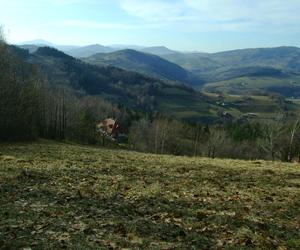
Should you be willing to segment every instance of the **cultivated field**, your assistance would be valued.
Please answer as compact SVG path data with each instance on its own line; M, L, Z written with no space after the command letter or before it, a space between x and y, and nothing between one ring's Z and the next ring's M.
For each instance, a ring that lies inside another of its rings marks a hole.
M161 156L124 151L55 143L45 141L34 144L1 144L0 149L0 249L9 249L167 249L300 249L300 165L275 163L259 161L249 162L244 161L200 159L183 157Z

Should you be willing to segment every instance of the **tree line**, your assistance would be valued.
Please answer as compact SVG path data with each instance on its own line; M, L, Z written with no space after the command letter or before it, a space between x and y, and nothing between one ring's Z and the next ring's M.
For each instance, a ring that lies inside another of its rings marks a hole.
M185 123L180 121L161 116L153 120L142 119L133 123L130 130L129 139L130 145L136 150L158 154L168 154L194 156L199 156L215 158L251 159L279 160L288 162L295 161L300 161L300 117L295 115L291 117L290 122L286 122L287 119L283 113L280 118L263 123L253 122L242 120L212 125L194 124Z

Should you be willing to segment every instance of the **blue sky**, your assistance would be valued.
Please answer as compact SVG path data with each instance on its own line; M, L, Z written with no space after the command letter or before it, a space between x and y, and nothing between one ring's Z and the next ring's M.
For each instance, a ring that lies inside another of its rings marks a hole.
M300 0L0 0L0 22L4 27L7 39L11 44L36 39L44 39L57 44L63 44L84 45L97 43L105 45L116 44L132 44L148 46L164 45L177 50L217 51L241 48L256 47L271 47L285 45L296 46L300 47Z

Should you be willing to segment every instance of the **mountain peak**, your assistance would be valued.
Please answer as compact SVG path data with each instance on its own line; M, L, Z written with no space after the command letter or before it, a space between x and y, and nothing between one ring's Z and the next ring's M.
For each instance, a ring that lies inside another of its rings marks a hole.
M100 44L89 44L91 45L87 45L80 48L96 48L99 47L103 48L107 47Z
M170 49L164 46L155 46L151 47L148 47L141 50L143 52L157 55L161 56L159 55L165 55L178 53L179 52Z
M49 46L53 47L54 45L54 44L48 41L41 39L37 39L35 40L27 41L20 44L23 45L37 45L41 46L41 45L45 46Z
M115 51L115 50L109 47L104 46L99 44L93 44L67 51L67 55L68 54L74 57L81 58L88 57L98 53L109 53Z

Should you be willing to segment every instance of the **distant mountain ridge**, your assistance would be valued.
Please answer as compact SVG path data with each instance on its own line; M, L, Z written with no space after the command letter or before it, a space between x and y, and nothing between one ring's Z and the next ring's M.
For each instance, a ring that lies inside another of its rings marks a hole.
M175 54L163 55L162 57L169 61L179 65L184 68L203 78L207 81L225 80L229 78L222 76L222 72L235 71L235 76L244 76L246 71L242 70L238 75L238 69L255 68L259 71L258 74L262 75L263 70L262 69L267 67L276 70L280 70L284 72L289 72L300 73L300 48L294 47L278 47L276 48L243 49L214 53L201 53ZM256 74L252 70L251 74ZM268 76L271 72L267 72Z
M141 52L148 53L160 56L174 54L180 53L179 52L172 50L171 50L168 48L164 46L156 46L152 47L148 47L141 50Z
M134 45L115 44L108 46L114 49L121 50L127 49L131 49L139 51L147 47L144 46Z
M80 58L89 57L95 54L100 53L109 53L115 51L115 49L105 46L97 44L92 44L94 45L90 45L81 47L71 50L69 50L64 52L74 57Z
M45 40L41 39L35 39L37 40L27 41L22 43L18 45L20 47L25 49L29 49L30 52L32 52L32 48L37 47L35 48L42 47L46 47L44 46L51 47L52 47L62 51L66 51L73 50L79 48L79 46L71 45L57 45Z
M51 47L55 46L54 44L48 41L41 39L37 39L35 40L26 41L19 44L22 45L30 45L43 46L47 46Z
M158 56L151 54L144 53L134 50L127 49L110 53L102 53L96 54L90 57L85 59L85 61L93 64L100 65L108 65L117 67L122 68L126 70L134 71L154 77L173 81L177 81L184 82L194 84L196 81L199 85L202 81L191 74L191 73L181 67L162 58Z
M219 81L223 81L245 77L255 77L258 83L263 82L263 78L267 77L281 82L281 87L295 81L295 76L300 75L300 48L287 46L271 48L265 48L243 49L212 53L202 53L178 52L163 46L146 47L146 48L133 45L134 50L122 49L132 45L123 46L117 45L113 47L98 45L98 44L80 47L70 48L70 46L58 46L43 40L29 41L28 43L37 42L41 45L33 45L28 44L19 46L33 53L44 43L63 51L67 54L77 58L81 58L87 62L99 65L109 65L122 68L127 70L134 71L153 77L165 80L184 82L200 88L204 83L213 83ZM286 77L286 81L282 80Z
M180 53L170 49L164 46L153 46L151 47L135 45L127 45L117 44L106 46L98 44L92 44L84 46L64 45L57 45L42 39L36 39L38 40L27 41L20 44L18 46L31 45L42 47L46 46L55 48L61 50L66 53L72 56L77 57L88 57L94 54L101 53L110 53L116 51L127 49L131 49L139 51L156 55L167 55L176 53Z

